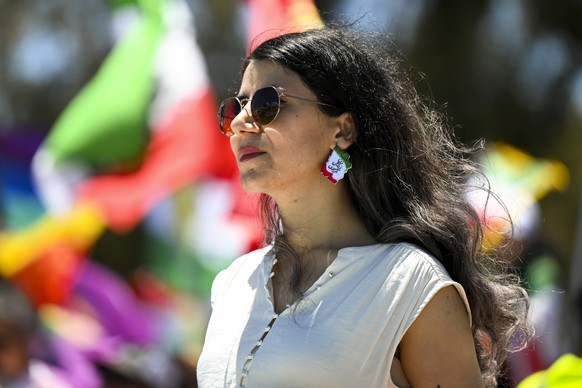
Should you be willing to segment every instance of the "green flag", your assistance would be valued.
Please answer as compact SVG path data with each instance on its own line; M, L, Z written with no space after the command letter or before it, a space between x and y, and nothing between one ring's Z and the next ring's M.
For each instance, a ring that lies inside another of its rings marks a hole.
M95 76L68 105L51 130L43 147L51 153L57 162L68 160L79 160L96 168L109 170L138 163L147 144L149 131L147 125L148 112L154 89L153 67L158 44L163 33L162 16L163 0L139 0L141 18L114 48L105 60Z

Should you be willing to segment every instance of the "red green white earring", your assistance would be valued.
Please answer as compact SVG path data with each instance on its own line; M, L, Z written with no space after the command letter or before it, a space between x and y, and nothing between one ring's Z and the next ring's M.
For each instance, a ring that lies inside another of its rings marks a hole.
M346 152L342 150L336 145L336 146L331 152L326 163L322 166L321 170L322 174L335 184L342 179L347 172L352 166L351 162L349 161L350 155Z

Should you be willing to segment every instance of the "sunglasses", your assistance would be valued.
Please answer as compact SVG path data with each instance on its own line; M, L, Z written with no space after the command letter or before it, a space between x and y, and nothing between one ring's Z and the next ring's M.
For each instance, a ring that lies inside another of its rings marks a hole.
M291 98L326 106L333 107L335 106L313 100L287 94L282 90L274 86L267 86L256 91L251 99L246 98L240 99L237 97L231 97L224 100L220 105L218 115L219 125L222 133L226 136L232 136L234 133L231 126L233 120L242 110L246 104L250 102L251 113L254 121L259 125L263 126L272 123L278 115L281 107L281 98Z

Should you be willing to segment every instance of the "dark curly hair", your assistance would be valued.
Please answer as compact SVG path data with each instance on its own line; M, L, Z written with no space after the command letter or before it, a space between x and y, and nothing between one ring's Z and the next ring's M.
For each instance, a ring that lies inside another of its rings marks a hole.
M353 200L369 231L382 243L411 242L433 255L445 266L452 278L463 286L468 298L473 319L473 333L483 379L487 386L495 386L500 367L507 354L510 339L517 331L524 340L531 334L527 321L528 301L526 292L520 287L517 279L498 267L502 261L495 253L483 251L483 232L479 217L466 199L470 179L481 173L471 158L482 146L481 142L472 147L464 146L456 139L440 114L418 95L409 77L403 72L399 57L386 48L395 48L381 40L343 26L328 26L322 29L285 34L266 41L255 48L243 63L243 73L251 60L271 60L296 73L325 105L318 106L325 114L336 116L349 111L357 130L356 140L348 149L353 167L346 176ZM288 286L300 297L299 283L301 268L297 254L285 240L276 203L269 196L261 195L261 210L267 243L273 243L277 254L293 263L294 274Z

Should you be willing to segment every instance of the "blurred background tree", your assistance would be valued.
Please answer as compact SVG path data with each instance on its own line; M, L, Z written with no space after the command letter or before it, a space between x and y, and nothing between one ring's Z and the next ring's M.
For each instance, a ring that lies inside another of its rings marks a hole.
M488 140L503 140L537 157L554 158L563 161L570 170L572 178L570 189L563 194L549 196L541 203L545 217L542 229L570 258L574 252L574 243L580 195L580 180L582 164L578 149L582 142L581 116L582 112L582 24L576 21L576 15L582 14L582 4L578 1L551 2L547 1L505 1L491 0L458 3L449 1L427 1L417 25L414 41L407 45L411 62L427 75L428 84L437 103L447 103L447 110L455 124L459 124L458 134L468 141L482 137Z
M71 99L96 71L112 45L109 26L109 9L106 2L85 0L73 2L62 0L51 0L50 4L33 0L12 1L8 0L0 0L0 134L5 133L19 126L36 126L46 128L55 121L58 116Z

